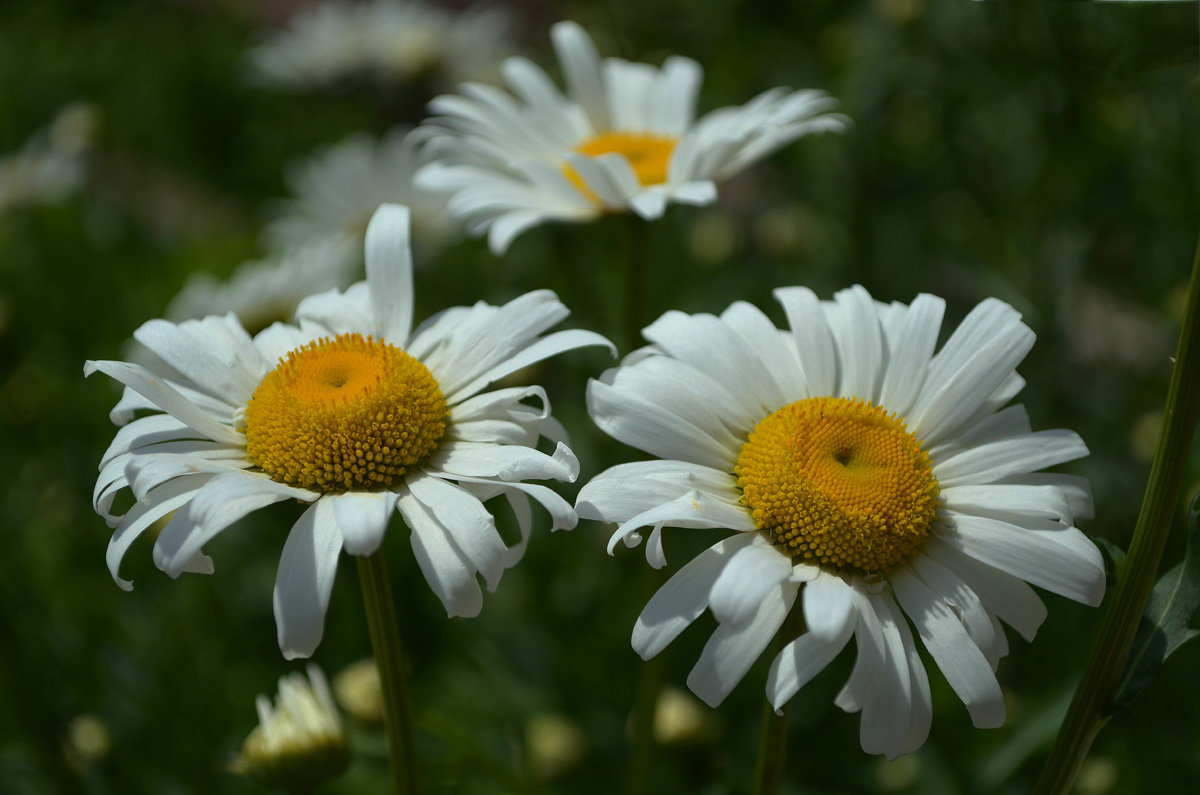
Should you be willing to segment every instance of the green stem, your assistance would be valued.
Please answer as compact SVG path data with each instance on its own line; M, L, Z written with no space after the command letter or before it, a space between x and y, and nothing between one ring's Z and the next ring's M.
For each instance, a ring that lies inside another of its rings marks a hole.
M787 755L787 732L791 702L786 703L777 715L768 699L764 703L759 740L759 750L755 770L754 795L776 795L780 790L786 769ZM777 655L787 643L802 633L804 627L803 614L798 598L789 615L772 644L772 658Z
M632 716L630 757L628 766L625 791L630 795L641 795L651 791L651 774L656 748L654 733L658 702L665 674L667 654L665 650L639 667ZM626 247L623 272L623 307L619 340L626 354L641 345L648 257L649 233L647 222L631 213L624 220L626 227ZM666 581L667 577L665 570L645 568L640 580L641 604L645 604Z
M414 795L418 790L415 756L406 677L406 664L401 642L384 552L382 547L370 556L357 556L359 574L372 648L381 680L385 716L385 723L394 793L398 795Z
M649 237L649 223L630 212L625 219L627 226L627 249L624 264L624 310L622 320L622 336L620 340L626 353L642 345L641 333L644 323L647 276Z
M1156 574L1180 496L1180 490L1200 406L1200 253L1198 249L1191 277L1163 421L1139 518L1124 562L1091 655L1035 791L1041 795L1067 793L1096 735L1111 716L1110 708L1125 667Z
M637 679L631 729L631 744L625 792L629 795L644 795L652 790L650 783L653 761L657 747L654 731L659 696L665 675L667 653L665 649L639 667ZM641 590L644 598L638 603L644 604L664 583L666 578L664 570L646 568L641 579Z

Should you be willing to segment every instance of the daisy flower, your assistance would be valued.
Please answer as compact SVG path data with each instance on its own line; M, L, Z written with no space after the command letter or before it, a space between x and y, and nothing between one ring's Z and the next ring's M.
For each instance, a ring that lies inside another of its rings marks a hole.
M78 102L66 106L60 110L48 127L35 133L19 151L0 156L0 217L17 208L52 204L61 201L81 189L86 179L88 155L94 144L98 125L98 111L87 103Z
M403 516L418 565L450 616L474 616L481 610L480 574L490 590L521 556L531 531L531 498L548 510L554 529L573 527L577 519L571 506L549 488L525 479L574 480L579 468L539 386L513 386L485 392L487 385L531 364L578 347L610 344L595 333L574 329L542 335L569 313L549 290L529 293L498 307L485 304L448 309L412 331L413 299L406 208L386 204L376 213L366 234L366 282L307 298L297 310L297 326L275 324L251 338L231 315L175 324L155 319L139 327L134 337L180 375L172 378L120 361L88 361L84 373L101 372L126 385L125 394L110 415L121 428L103 457L94 495L94 507L115 529L106 554L110 573L125 590L132 586L118 574L121 561L133 542L154 523L174 512L154 543L154 563L173 578L185 571L212 572L212 563L202 547L237 520L272 503L295 500L308 504L284 544L273 595L280 649L287 658L309 656L319 643L339 555L371 555L380 545L393 511ZM510 548L505 545L484 502L502 494L513 508L522 537ZM114 497L128 487L136 503L122 515L112 513ZM535 449L542 435L558 443L552 455Z
M446 211L447 194L419 189L413 185L413 174L424 161L408 136L409 128L397 127L378 140L366 134L354 135L291 165L284 176L294 197L279 204L276 217L265 230L266 241L273 251L289 254L317 246L342 252L342 256L328 267L349 272L360 267L364 233L375 209L385 202L409 206L414 247L418 266L454 235L458 228Z
M321 669L310 663L307 667L307 679L299 673L292 673L280 679L274 705L267 695L259 695L255 702L259 723L244 741L241 751L230 763L231 772L250 776L265 785L292 791L307 791L318 783L330 780L341 774L350 763L350 754L346 731L328 683Z
M430 80L437 86L452 86L464 80L490 78L501 58L511 50L509 16L495 9L468 9L455 13L420 0L376 0L367 3L327 2L307 5L280 31L253 48L246 56L251 79L262 85L292 90L323 89L354 79L367 79L385 86Z
M647 558L663 567L662 527L717 528L735 531L687 563L653 596L636 622L631 643L644 659L656 655L708 608L719 624L687 679L691 689L710 705L720 704L768 644L792 609L801 610L806 628L774 657L766 694L777 711L854 638L858 658L835 703L846 712L861 711L860 738L863 750L893 758L921 747L931 726L930 688L913 630L979 727L998 727L1005 717L1004 701L994 671L1009 647L1000 620L1031 641L1047 611L1030 584L1089 605L1100 603L1105 583L1101 553L1072 522L1091 515L1091 492L1085 479L1041 470L1088 454L1082 439L1068 430L1033 431L1022 405L1005 406L1024 385L1015 369L1035 340L1013 307L987 299L973 310L935 355L945 302L922 294L909 305L878 303L857 286L824 303L804 287L776 290L791 329L780 330L756 307L738 301L718 317L668 312L643 332L651 343L589 385L589 411L598 426L616 439L663 459L615 465L582 488L576 505L580 516L619 524L608 546L637 544L648 527Z
M175 322L215 315L234 314L242 326L253 333L263 329L275 322L290 319L303 299L315 293L334 288L343 288L351 283L357 258L352 253L352 244L347 240L328 238L312 241L311 245L293 249L288 253L241 264L227 280L221 281L208 272L193 272L165 310L165 319Z
M770 89L742 106L721 108L695 120L695 107L702 76L700 64L685 57L669 57L661 68L614 58L601 59L585 31L573 22L555 24L551 35L567 83L565 97L541 69L522 57L510 57L501 68L515 96L488 85L466 84L459 95L436 97L429 105L435 115L418 128L435 160L417 173L418 185L455 191L450 210L465 218L476 234L488 229L491 248L499 254L523 231L546 220L583 221L610 212L630 210L647 219L660 217L669 201L703 206L716 200L715 185L808 132L844 129L845 118L824 112L836 103L822 91Z

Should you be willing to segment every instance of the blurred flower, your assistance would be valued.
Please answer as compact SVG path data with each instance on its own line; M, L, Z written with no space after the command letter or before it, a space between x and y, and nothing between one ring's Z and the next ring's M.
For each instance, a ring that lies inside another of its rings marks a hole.
M89 764L105 758L110 752L112 745L111 731L105 721L97 715L86 713L73 718L67 727L63 753L75 769L81 770Z
M1092 606L1100 603L1105 585L1101 553L1072 523L1092 510L1090 488L1083 478L1037 471L1088 454L1080 437L1067 430L1032 432L1023 406L1003 407L1024 385L1014 369L1033 345L1034 335L1009 305L990 299L974 309L934 356L945 302L921 294L911 305L877 303L859 286L824 303L804 287L776 291L792 329L781 332L759 309L739 301L717 317L668 312L643 332L650 344L588 386L589 411L600 428L618 440L664 459L623 464L601 473L581 490L576 506L580 516L619 524L608 545L641 543L640 528L651 527L646 558L657 568L665 565L661 534L663 525L736 530L684 566L649 601L634 627L632 646L645 659L656 655L709 607L719 624L688 679L689 688L711 706L724 700L794 609L802 610L807 631L786 645L773 661L766 690L777 710L855 638L858 654L852 674L834 703L848 712L861 711L860 739L863 750L893 758L923 745L932 717L928 678L907 620L979 727L999 726L1006 712L994 670L1009 648L999 619L1031 640L1047 611L1027 582Z
M706 742L715 738L717 730L711 711L705 710L702 704L689 693L673 687L664 687L659 694L655 711L654 730L654 741L661 745L688 745Z
M918 756L909 755L893 760L878 759L875 766L874 776L877 787L881 790L887 792L893 792L907 790L920 779L921 771L921 765Z
M110 416L121 428L103 458L93 506L116 529L106 553L109 570L122 588L132 588L118 573L120 562L134 540L162 515L178 511L154 542L154 563L174 578L186 571L211 573L213 563L201 548L239 518L275 502L295 499L310 505L294 526L283 548L273 596L279 643L286 658L309 656L319 643L340 552L368 556L378 549L393 511L399 511L411 530L411 545L426 579L451 616L476 616L483 602L477 574L494 590L504 570L521 559L531 528L530 496L551 513L552 529L573 527L577 519L570 505L546 486L521 482L527 478L573 480L578 472L578 460L561 440L552 456L534 449L542 435L557 442L563 435L541 387L512 387L480 393L489 384L537 361L583 346L609 344L599 335L577 329L540 336L569 313L550 291L532 292L497 308L483 303L446 310L412 332L413 295L407 209L387 204L377 212L365 237L367 281L307 298L297 310L298 326L276 324L251 338L231 315L184 322L148 321L135 332L136 339L178 373L178 378L119 361L88 361L84 374L101 371L127 387ZM483 501L504 494L518 519L521 540L506 548ZM111 513L114 497L128 487L137 501L123 516Z
M176 322L214 315L234 314L241 325L252 333L262 330L274 322L290 320L301 301L307 296L333 288L343 288L352 281L356 257L350 253L354 247L350 241L328 238L295 248L290 253L241 264L227 281L221 281L205 271L191 274L181 291L172 299L165 312L166 319Z
M265 785L295 791L310 792L316 785L339 776L349 764L350 758L345 730L323 673L315 664L307 665L308 679L296 672L281 678L274 708L266 695L260 695L255 702L260 722L247 737L239 754L229 765L232 772L250 776Z
M251 79L262 85L293 90L324 89L349 80L364 79L387 85L428 81L437 86L451 87L464 80L492 78L499 60L511 50L508 16L496 9L470 9L457 13L417 0L377 0L365 3L325 2L306 6L290 22L288 27L252 49L247 57Z
M1148 372L1167 365L1172 349L1172 339L1163 319L1154 313L1126 299L1097 287L1081 284L1074 293L1068 335L1070 345L1079 359L1092 365L1117 367L1137 372Z
M38 132L17 152L0 158L0 216L12 209L62 201L81 187L85 177L86 155L93 142L98 124L98 114L94 106L84 103L74 103L60 110L48 128Z
M529 767L534 776L540 780L554 780L578 765L587 753L587 737L578 725L565 716L551 713L542 713L530 717L525 728L525 741Z
M407 129L397 128L378 140L364 134L353 136L335 145L322 149L306 160L293 165L285 177L295 197L281 204L277 218L267 228L265 235L272 250L286 254L315 246L340 252L340 259L328 266L337 273L347 273L358 267L367 223L381 203L407 204L411 212L413 244L419 265L458 231L458 227L446 210L446 194L419 189L412 184L413 174L421 163L416 148L407 138Z
M334 693L343 710L354 719L369 725L382 725L384 720L384 711L381 681L378 668L373 658L367 658L349 665L336 675L333 682Z
M1075 784L1075 791L1083 795L1103 795L1113 790L1119 779L1120 768L1112 759L1102 757L1085 759L1081 765Z
M1164 413L1161 409L1155 409L1141 414L1134 420L1130 433L1129 444L1134 457L1139 462L1148 463L1152 460L1157 447L1159 434L1161 429Z
M505 60L502 70L516 97L488 85L463 85L461 95L437 97L429 106L436 115L417 130L435 158L417 173L417 185L456 192L449 205L477 234L488 229L491 248L501 254L522 231L548 220L583 221L608 212L631 210L647 220L660 217L669 201L703 206L716 200L716 184L809 132L843 130L846 119L826 112L836 102L821 91L772 89L741 106L718 109L695 121L694 110L702 76L701 66L691 59L673 56L660 68L613 58L601 61L588 35L576 23L562 22L552 28L552 38L566 78L568 97L559 92L542 70L522 57Z

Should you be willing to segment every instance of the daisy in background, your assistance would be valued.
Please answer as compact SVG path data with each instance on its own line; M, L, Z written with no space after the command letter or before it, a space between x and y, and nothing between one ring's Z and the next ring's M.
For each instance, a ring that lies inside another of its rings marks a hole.
M350 763L350 754L346 730L326 678L320 668L311 663L306 667L307 678L296 672L280 678L274 705L266 694L257 696L256 705L259 722L246 739L239 753L228 766L231 772L250 776L265 785L293 792L306 791L341 774Z
M413 245L418 267L460 232L446 210L447 194L414 187L413 174L424 162L408 135L409 128L397 127L378 139L365 134L354 135L337 144L322 148L306 159L292 164L284 175L293 197L278 204L275 218L267 227L264 234L269 250L288 257L315 247L341 256L328 266L336 272L353 272L360 266L364 232L375 210L384 203L404 204L410 208Z
M285 176L294 197L279 203L275 217L264 233L270 254L264 259L244 262L224 281L206 272L193 272L165 310L164 318L174 322L232 313L251 335L276 322L291 319L301 301L312 294L350 285L361 272L365 231L372 214L385 202L409 206L413 249L418 266L427 261L460 230L445 211L446 196L412 187L412 175L420 163L416 148L406 140L407 128L396 128L379 139L361 133L318 151L309 158L292 164ZM135 342L123 353L128 360L157 369L166 365Z
M14 209L60 202L81 189L86 179L88 156L94 145L99 121L98 109L87 103L77 102L62 107L47 127L35 133L20 150L0 157L0 217Z
M177 323L153 319L136 330L135 338L179 374L175 378L119 361L88 361L84 373L103 372L127 387L111 416L121 428L104 456L94 495L94 507L115 529L107 553L108 569L124 589L132 585L119 576L119 564L133 542L156 521L175 512L154 543L154 563L174 578L185 571L212 572L212 563L202 547L237 520L276 501L295 500L308 504L283 545L273 601L280 648L287 659L311 655L322 637L324 616L341 551L365 557L378 550L393 512L399 512L410 529L412 550L429 584L451 616L476 616L483 602L477 574L494 590L504 570L520 560L532 526L531 497L549 512L553 529L573 527L577 519L570 505L547 487L524 480L574 480L579 468L540 386L513 386L485 392L487 385L535 362L579 347L610 344L595 333L575 329L542 335L569 313L550 291L531 292L504 304L451 308L412 331L413 298L406 208L386 204L376 213L366 234L366 282L307 298L299 307L296 325L275 324L251 338L231 315ZM521 539L507 548L484 502L502 494L517 516ZM111 512L115 496L128 487L136 503L121 516ZM552 455L535 449L542 436L558 443Z
M511 49L509 16L496 9L469 9L456 13L420 0L376 0L364 3L330 2L307 4L289 22L287 28L265 39L246 55L251 80L261 85L292 90L324 90L353 80L367 80L393 89L398 84L429 82L438 87L449 87L469 79L491 79L499 62Z
M232 313L243 328L253 334L276 322L291 319L302 300L313 294L335 288L344 288L352 282L359 261L350 240L329 237L315 240L309 246L296 248L287 253L241 264L228 279L223 281L206 272L195 272L190 275L181 290L171 301L164 313L165 319L175 322Z
M716 185L804 134L822 131L841 131L847 123L843 116L826 113L836 102L822 91L771 89L742 106L722 108L695 119L695 107L702 76L701 66L689 58L672 56L660 67L613 58L601 59L585 31L573 22L555 24L551 36L567 83L565 97L541 69L522 57L510 57L501 68L514 96L491 86L467 83L458 95L437 97L429 104L434 116L417 128L435 160L417 173L418 185L455 192L449 208L467 221L473 233L488 231L491 248L501 254L522 231L548 220L584 221L606 213L630 210L647 219L660 217L669 201L703 206L716 200Z
M931 726L930 689L913 630L979 727L1000 726L1006 711L994 670L1008 648L1001 620L1031 641L1047 611L1029 583L1088 605L1100 603L1105 583L1101 554L1073 522L1092 513L1087 480L1041 470L1088 454L1082 439L1068 430L1033 431L1022 405L1005 406L1024 385L1015 370L1035 339L1013 308L995 299L977 305L935 355L945 302L922 294L909 305L877 303L859 286L824 303L804 287L776 290L791 330L779 330L759 309L738 301L718 317L668 312L643 331L650 343L589 385L589 410L597 425L616 439L662 459L617 465L584 486L576 502L579 516L619 524L609 544L637 545L648 527L647 558L657 568L665 565L661 536L663 526L734 530L681 568L646 605L633 630L632 646L645 659L655 656L708 608L719 623L687 680L690 688L710 705L720 704L764 649L792 610L801 610L806 628L774 657L766 694L777 711L853 639L858 653L852 673L834 702L846 712L861 711L860 737L863 750L893 758L921 747Z

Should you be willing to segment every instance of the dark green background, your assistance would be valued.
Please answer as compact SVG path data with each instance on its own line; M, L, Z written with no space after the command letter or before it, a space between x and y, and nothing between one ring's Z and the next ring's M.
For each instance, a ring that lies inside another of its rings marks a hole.
M575 312L570 322L622 338L619 277L632 240L646 245L647 320L668 308L717 312L735 298L757 302L782 323L771 289L805 283L824 295L858 281L880 299L909 301L920 290L946 296L954 323L986 295L1014 303L1040 338L1021 370L1034 427L1072 427L1085 437L1093 456L1068 468L1093 479L1097 517L1083 529L1126 545L1149 467L1134 441L1160 408L1200 215L1197 12L1195 3L985 3L899 0L762 3L713 1L614 4L510 2L523 49L554 72L548 25L572 17L594 34L602 53L658 63L671 53L696 57L707 71L700 110L741 103L770 86L823 87L855 122L848 134L804 139L723 186L714 208L672 208L664 220L629 233L628 219L533 229L498 260L476 239L446 251L416 278L419 318L450 304L502 300L536 287L554 286ZM413 88L285 94L246 86L242 56L275 6L231 2L7 0L0 7L0 152L15 151L68 101L93 102L103 123L85 189L65 202L0 216L0 793L192 793L256 791L222 769L254 722L253 697L292 669L277 652L270 596L278 554L298 507L279 506L240 523L209 546L218 574L171 581L151 566L148 543L135 545L124 565L138 587L120 592L103 566L109 532L89 503L99 457L115 432L105 417L119 391L103 378L82 379L85 358L117 358L134 327L159 314L193 269L227 275L242 260L261 255L255 239L273 199L284 196L283 164L357 130L382 131L429 98ZM641 553L604 555L605 528L585 523L571 533L540 534L475 620L449 620L419 574L399 525L387 542L404 633L413 658L412 690L424 782L430 792L613 792L620 788L632 687L641 665L627 639L645 596ZM1027 792L1100 617L1098 612L1047 594L1050 616L1033 645L1016 638L998 673L1011 707L1005 728L977 731L931 663L935 717L930 741L912 758L889 767L858 749L857 720L832 706L853 657L847 652L793 701L788 792ZM1100 735L1087 775L1117 793L1190 791L1200 771L1199 647L1184 647L1154 686ZM720 731L710 742L658 751L654 791L718 793L748 790L767 666L763 659L714 715ZM583 383L609 364L602 354L566 355L539 370L589 475L632 454L601 438L582 410ZM543 711L568 715L589 738L586 757L559 780L538 782L525 762L524 724ZM353 564L343 561L317 660L331 674L369 652ZM378 732L354 727L355 766L327 792L384 791ZM81 713L100 717L113 735L109 755L84 764L67 760L67 726ZM713 625L707 617L666 651L667 681L681 686ZM716 534L666 533L672 568ZM1185 488L1198 483L1195 455Z

